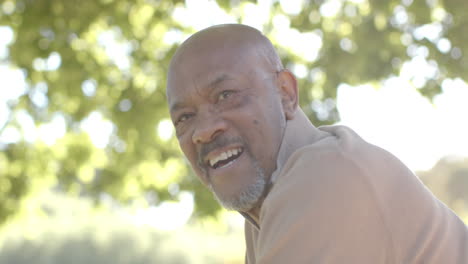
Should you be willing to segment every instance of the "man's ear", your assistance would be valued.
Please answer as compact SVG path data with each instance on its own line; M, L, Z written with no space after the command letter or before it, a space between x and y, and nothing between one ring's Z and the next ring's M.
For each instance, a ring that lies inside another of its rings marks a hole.
M278 82L281 99L283 110L285 114L287 120L290 120L294 118L294 114L298 106L298 94L297 81L294 75L288 70L284 69L278 73Z

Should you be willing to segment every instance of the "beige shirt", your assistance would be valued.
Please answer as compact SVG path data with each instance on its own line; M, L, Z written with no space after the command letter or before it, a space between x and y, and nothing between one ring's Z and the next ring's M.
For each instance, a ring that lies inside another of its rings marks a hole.
M293 153L279 171L273 175L275 181L261 208L258 227L246 220L245 231L247 251L246 256L246 264L348 263L420 263L429 264L468 263L468 230L466 225L448 208L433 195L407 167L391 154L364 141L349 128L338 126L318 128L331 134L314 143L303 147Z

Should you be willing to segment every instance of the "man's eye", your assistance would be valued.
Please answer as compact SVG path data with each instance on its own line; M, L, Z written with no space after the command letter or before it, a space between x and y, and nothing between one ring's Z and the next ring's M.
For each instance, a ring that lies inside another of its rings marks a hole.
M183 122L187 121L189 118L193 116L193 114L182 114L177 120L175 125L176 125Z
M218 100L222 100L226 99L235 92L230 90L226 90L224 91L223 91L219 94L218 99Z

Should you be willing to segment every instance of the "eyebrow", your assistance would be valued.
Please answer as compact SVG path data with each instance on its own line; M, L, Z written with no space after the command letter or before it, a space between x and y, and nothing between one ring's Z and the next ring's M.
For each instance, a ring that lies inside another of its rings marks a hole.
M207 85L209 87L213 87L213 88L223 82L227 80L231 79L229 75L225 73L222 74L216 78Z
M184 107L184 104L182 103L174 103L174 104L170 106L170 113L172 113L178 110L179 109Z
M228 80L232 79L228 74L224 73L222 74L211 81L204 87L209 87L209 89L210 91L214 89L220 84L225 81ZM174 112L181 108L185 107L185 104L182 102L177 102L170 106L170 112Z

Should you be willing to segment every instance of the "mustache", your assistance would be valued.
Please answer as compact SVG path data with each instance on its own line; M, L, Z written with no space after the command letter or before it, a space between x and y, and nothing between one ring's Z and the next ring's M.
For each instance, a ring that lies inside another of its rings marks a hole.
M201 145L201 146L198 152L198 165L203 168L205 164L204 165L203 159L207 154L216 149L225 147L226 146L232 144L239 144L244 145L244 141L239 137L232 138L222 137L216 137L214 140L208 143Z

